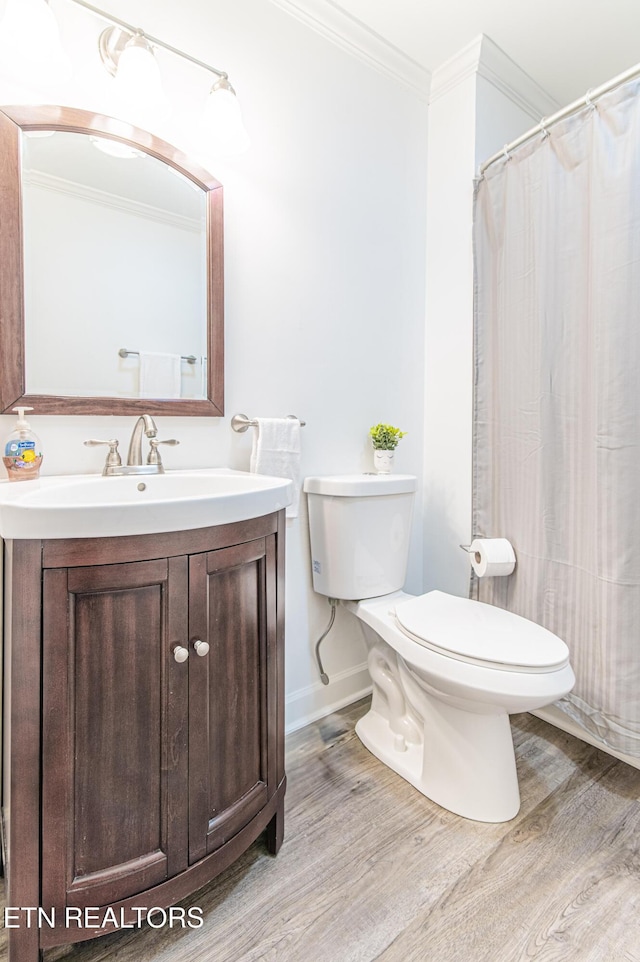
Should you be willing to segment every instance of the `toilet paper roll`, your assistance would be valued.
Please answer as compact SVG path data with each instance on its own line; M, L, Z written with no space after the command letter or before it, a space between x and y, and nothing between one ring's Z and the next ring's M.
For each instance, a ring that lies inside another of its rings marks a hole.
M473 540L469 550L471 564L475 573L479 578L490 577L498 577L510 575L515 568L516 560L514 549L510 542L506 538L480 539Z

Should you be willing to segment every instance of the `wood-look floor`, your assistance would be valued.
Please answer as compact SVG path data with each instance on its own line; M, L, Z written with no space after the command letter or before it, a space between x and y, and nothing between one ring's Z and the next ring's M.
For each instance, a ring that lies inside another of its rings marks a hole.
M468 822L437 807L371 756L353 733L354 722L368 707L362 701L289 737L287 813L285 842L277 858L269 857L261 839L225 874L183 904L204 909L204 926L195 930L166 929L123 932L65 949L67 962L148 962L525 962L640 962L640 772L526 714L512 717L522 797L522 810L512 822L496 825ZM48 951L46 961L62 957L63 950Z

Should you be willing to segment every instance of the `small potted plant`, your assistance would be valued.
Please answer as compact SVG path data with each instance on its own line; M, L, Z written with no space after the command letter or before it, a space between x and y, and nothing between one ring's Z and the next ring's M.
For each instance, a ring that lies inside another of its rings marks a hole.
M380 423L370 428L369 435L372 440L374 452L374 467L377 474L391 474L395 450L400 440L407 433L389 424Z

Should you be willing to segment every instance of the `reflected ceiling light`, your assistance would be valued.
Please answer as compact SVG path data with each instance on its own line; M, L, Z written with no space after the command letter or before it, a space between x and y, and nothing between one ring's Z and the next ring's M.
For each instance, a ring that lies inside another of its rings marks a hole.
M7 0L4 16L0 25L0 68L5 75L28 84L64 81L71 77L71 63L61 44L58 25L47 0Z
M132 159L141 158L145 156L143 152L132 147L126 143L108 138L96 136L90 136L89 140L94 147L103 153L119 159Z
M56 134L56 130L23 130L23 136L32 139L40 139L45 138L52 137Z
M168 174L175 177L182 183L186 185L197 193L201 194L201 187L180 171L170 165L166 165L165 168Z

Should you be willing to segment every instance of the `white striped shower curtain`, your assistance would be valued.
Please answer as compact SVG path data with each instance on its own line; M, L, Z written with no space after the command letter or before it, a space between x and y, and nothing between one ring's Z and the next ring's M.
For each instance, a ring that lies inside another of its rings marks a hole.
M595 740L616 751L640 757L640 81L634 80L599 99L487 169L475 192L474 235L476 281L474 459L474 534L511 539L517 555L516 572L508 578L479 581L475 587L481 600L499 605L544 625L568 642L577 682L572 693L557 706Z

